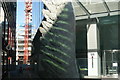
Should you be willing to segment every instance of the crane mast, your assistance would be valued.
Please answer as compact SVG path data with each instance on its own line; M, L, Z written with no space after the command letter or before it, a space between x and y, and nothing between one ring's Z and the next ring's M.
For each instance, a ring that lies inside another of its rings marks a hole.
M29 48L28 50L29 46L29 38L30 38L32 37L28 35L31 34L31 28L30 24L32 20L32 0L26 0L25 3L25 30L24 43L24 58L23 63L26 64L27 64L29 55Z

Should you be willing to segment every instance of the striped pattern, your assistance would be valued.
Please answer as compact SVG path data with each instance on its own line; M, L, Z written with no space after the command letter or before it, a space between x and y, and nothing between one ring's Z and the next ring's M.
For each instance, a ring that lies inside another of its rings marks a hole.
M41 77L46 78L79 78L79 74L78 73L76 64L75 49L75 21L72 7L71 3L66 4L61 10L63 10L58 12L60 12L59 15L57 13L55 14L59 16L56 17L56 20L50 19L54 21L54 23L49 28L49 25L45 24L40 26L43 28L39 28L44 30L44 33L42 33L42 30L38 30L43 34L44 34L40 40L40 44L38 43L36 44L40 45L38 52L41 56L40 60L40 64L38 65L42 65L45 71L44 75L46 75ZM48 20L50 18L47 12L47 16ZM49 24L52 24L48 22L50 21L45 21ZM52 11L47 11L50 12L54 12ZM43 73L38 72L41 74ZM47 6L49 6L48 4Z

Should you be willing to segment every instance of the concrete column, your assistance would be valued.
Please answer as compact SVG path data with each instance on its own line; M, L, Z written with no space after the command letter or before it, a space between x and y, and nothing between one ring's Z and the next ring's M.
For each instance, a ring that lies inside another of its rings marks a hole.
M88 53L88 76L100 76L101 71L100 68L101 68L100 63L101 65L100 60L100 56L98 50L99 52L99 45L100 47L99 42L99 31L96 24L90 24L89 31L88 29L87 35L87 39Z

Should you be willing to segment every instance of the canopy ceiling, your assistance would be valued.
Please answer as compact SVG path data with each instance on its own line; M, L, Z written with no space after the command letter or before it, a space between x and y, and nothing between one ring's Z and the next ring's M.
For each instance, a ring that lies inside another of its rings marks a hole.
M90 18L101 17L106 16L119 15L120 13L120 7L119 9L120 5L120 0L73 0L74 13L75 13L76 20L85 19Z

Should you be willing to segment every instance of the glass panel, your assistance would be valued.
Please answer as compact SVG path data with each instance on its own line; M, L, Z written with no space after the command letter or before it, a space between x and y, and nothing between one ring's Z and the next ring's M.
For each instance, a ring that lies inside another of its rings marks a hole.
M82 15L86 15L86 14L79 5L75 2L73 2L75 15L78 16Z
M104 76L114 78L112 77L117 78L118 78L118 60L117 62L118 58L117 55L118 57L117 53L119 52L114 52L114 50L109 50L111 51L106 51L104 52L102 64L103 64L103 74Z
M112 61L112 53L111 55L110 51L106 51L105 54L106 52L106 61L109 61L107 62Z
M92 4L84 5L88 10L91 14L104 12L107 12L103 4L104 3L95 3L97 4Z
M118 2L107 2L108 8L109 6L110 11L120 10L118 6L120 5Z
M113 62L117 62L118 60L118 52L113 52Z
M107 2L119 2L119 0L104 0Z
M92 4L101 3L103 1L101 0L79 0L81 3L82 1L82 3L87 5L88 4Z
M86 13L78 6L79 7L74 7L75 11L75 15L78 16L82 15L86 15Z
M87 64L88 59L86 58L77 58L78 70L81 78L82 77L83 79L84 76L88 76L88 62Z
M106 8L105 8L103 3L102 0L98 0L94 1L90 0L82 1L84 0L79 0L85 7L91 14L105 12L107 12Z

